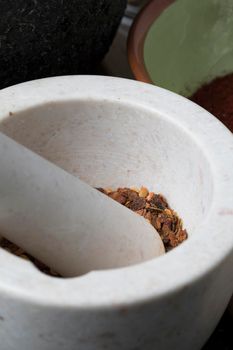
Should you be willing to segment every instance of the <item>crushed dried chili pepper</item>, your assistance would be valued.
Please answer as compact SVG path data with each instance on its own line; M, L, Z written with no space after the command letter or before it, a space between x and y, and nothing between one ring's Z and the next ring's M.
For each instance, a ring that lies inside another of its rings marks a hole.
M149 193L145 186L140 189L134 188L131 189L127 188L118 188L116 191L100 188L97 189L111 198L147 219L159 233L163 241L166 252L177 246L185 240L187 239L187 233L185 229L183 229L181 220L177 215L175 211L170 208L164 197L160 194L156 194L152 192ZM30 261L41 271L48 275L56 277L61 277L59 274L20 248L15 244L3 237L0 237L0 247L1 247L15 255Z
M140 215L144 217L153 225L160 235L165 247L165 250L168 251L177 246L185 240L187 239L187 231L183 227L182 220L178 216L176 212L170 208L165 198L160 194L156 194L152 192L149 193L145 186L140 189L134 188L119 188L115 191L108 190L101 188L97 189L99 190L128 208Z
M31 261L39 270L48 275L56 277L61 277L59 274L52 269L29 254L15 244L3 237L0 237L0 247L10 252L11 253L24 259L27 260Z

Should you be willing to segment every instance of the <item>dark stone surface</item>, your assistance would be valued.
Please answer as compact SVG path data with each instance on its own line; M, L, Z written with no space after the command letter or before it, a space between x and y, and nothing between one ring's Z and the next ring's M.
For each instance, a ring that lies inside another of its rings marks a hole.
M94 63L99 62L107 51L111 43L125 8L126 0L0 0L0 88L24 81L50 76L59 75L70 74L91 73Z
M230 316L227 311L226 311L214 332L202 350L233 350L233 320Z

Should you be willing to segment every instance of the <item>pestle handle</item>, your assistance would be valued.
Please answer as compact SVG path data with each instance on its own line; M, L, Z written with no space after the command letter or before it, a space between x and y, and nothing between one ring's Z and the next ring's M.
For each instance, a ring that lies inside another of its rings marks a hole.
M163 243L155 230L147 221L75 177L4 135L0 132L0 233L8 239L23 248L29 253L59 273L64 276L76 276L94 270L120 267L137 263L153 258L164 253Z

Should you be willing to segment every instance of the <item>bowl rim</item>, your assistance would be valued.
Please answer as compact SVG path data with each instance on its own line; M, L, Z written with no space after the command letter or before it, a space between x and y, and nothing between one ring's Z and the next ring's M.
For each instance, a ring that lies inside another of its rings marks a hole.
M144 48L145 40L150 29L154 22L162 13L168 6L175 2L175 0L151 0L141 9L135 18L133 23L129 31L127 43L127 52L129 64L132 72L135 78L140 81L148 83L155 84L152 80L146 66L144 58Z
M0 293L31 303L52 307L73 308L82 310L107 309L145 303L178 293L182 290L198 282L224 262L233 252L233 237L232 233L233 221L233 140L231 132L213 116L201 107L183 97L164 89L148 84L121 78L98 76L62 76L28 82L10 87L0 91L0 120L18 112L47 104L87 101L109 102L118 104L147 109L162 116L168 121L174 123L194 139L198 145L203 151L210 164L213 177L213 202L206 219L198 229L198 233L168 254L141 264L113 270L94 271L79 278L63 279L52 278L43 274L28 262L0 249L0 264L1 270ZM202 235L201 243L198 235Z

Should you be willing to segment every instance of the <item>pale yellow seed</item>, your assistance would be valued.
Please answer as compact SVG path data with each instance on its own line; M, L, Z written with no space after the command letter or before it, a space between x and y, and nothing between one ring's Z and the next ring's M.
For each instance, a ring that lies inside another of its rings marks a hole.
M143 187L142 186L139 193L139 197L146 198L149 192L147 188Z
M108 194L114 191L110 188L105 188L107 189L104 189L107 194Z
M146 198L148 202L149 201L153 198L154 194L154 192L150 192Z
M130 189L138 193L140 192L140 189L138 187L134 186L133 185Z
M25 254L21 254L23 255L20 255L20 257L26 260L29 260L28 256L25 255Z
M166 208L164 211L165 214L171 216L172 214L171 210Z

